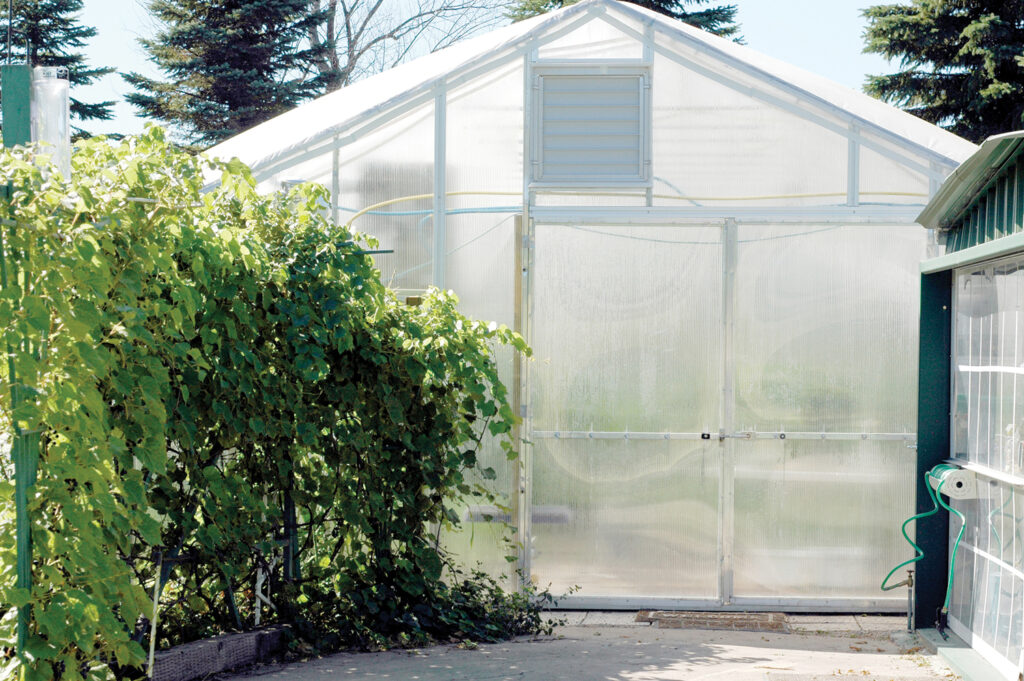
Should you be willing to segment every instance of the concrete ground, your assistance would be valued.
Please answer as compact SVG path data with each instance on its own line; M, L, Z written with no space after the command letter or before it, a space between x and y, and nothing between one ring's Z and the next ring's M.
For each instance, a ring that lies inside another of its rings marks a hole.
M561 613L567 624L556 629L553 637L523 638L504 643L462 646L444 645L422 649L335 655L305 662L264 666L224 679L274 681L382 680L413 681L691 681L710 679L721 681L951 681L959 677L905 632L905 617L871 616L789 616L791 633L678 629L662 629L650 624L633 622L636 613L590 613Z

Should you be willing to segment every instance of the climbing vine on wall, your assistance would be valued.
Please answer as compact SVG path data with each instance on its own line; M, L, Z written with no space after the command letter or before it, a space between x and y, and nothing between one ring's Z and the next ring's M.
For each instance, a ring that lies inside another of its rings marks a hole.
M370 645L464 634L493 639L539 625L537 618L488 623L488 614L523 605L480 574L456 576L453 561L437 546L437 528L458 521L452 505L460 495L488 493L472 480L494 477L476 461L484 438L496 439L511 459L515 418L491 355L497 343L528 353L522 338L505 328L465 318L450 293L431 292L418 307L404 306L381 284L362 238L324 220L324 190L308 184L287 194L260 195L243 165L208 161L174 151L158 128L115 145L101 140L84 142L75 152L71 182L42 171L23 148L4 153L0 181L13 188L1 214L6 284L0 294L0 343L12 361L0 368L0 427L5 482L0 482L0 650L6 672L24 665L30 679L139 676L151 630L154 588L159 594L163 645L253 623L256 580L272 585L273 600L262 616L297 623L316 645ZM38 433L39 469L29 500L34 559L31 590L16 589L12 466L6 451L20 435ZM22 660L14 656L15 612L30 606L32 620ZM201 190L212 176L220 183L206 194Z

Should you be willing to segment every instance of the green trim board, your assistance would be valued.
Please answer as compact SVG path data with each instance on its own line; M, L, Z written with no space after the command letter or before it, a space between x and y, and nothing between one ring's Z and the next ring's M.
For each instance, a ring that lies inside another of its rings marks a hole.
M1011 253L1024 251L1024 232L1017 232L1012 234L1005 236L941 256L921 263L921 274L926 275L970 265L1000 257Z
M925 473L949 457L952 330L952 291L953 273L950 268L921 275L921 288L919 352L916 500L916 514L930 510L930 500ZM941 512L928 519L927 524L915 528L916 540L926 558L918 563L915 585L916 601L915 625L919 628L934 626L937 613L945 598L947 583L949 515Z

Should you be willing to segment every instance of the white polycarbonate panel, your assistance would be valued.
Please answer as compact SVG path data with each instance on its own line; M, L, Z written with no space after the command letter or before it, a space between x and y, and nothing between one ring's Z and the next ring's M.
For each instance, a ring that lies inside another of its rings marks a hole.
M469 213L446 216L447 233L446 286L458 294L460 311L472 318L513 327L516 278L514 252L515 216L511 214ZM512 510L515 503L514 463L509 461L496 438L486 434L476 451L481 468L492 468L498 475L492 480L474 474L472 481L483 485L498 497L494 502L478 496L463 504L459 512L465 522L459 531L446 533L443 545L468 567L477 564L491 575L511 578L514 565L505 558L516 553L509 541L515 520ZM505 347L496 347L495 358L500 378L511 393L515 390L512 351ZM481 420L477 425L483 429L487 425Z
M523 68L520 60L448 93L446 108L446 189L449 194L448 209L459 210L475 207L515 206L522 204L523 166Z
M430 102L393 124L339 150L339 219L343 224L355 219L352 225L356 231L375 237L379 242L378 249L392 249L394 253L374 256L383 281L394 289L420 291L430 285L433 242L432 210L434 142L433 102ZM356 213L372 209L356 218Z
M771 99L779 106L801 110L808 117L845 128L853 119L861 125L867 122L871 135L884 131L893 143L914 149L916 153L931 153L953 161L952 165L964 160L977 148L970 142L872 97L796 67L755 52L746 47L643 9L656 23L656 43L660 52L669 53L729 80L741 89L750 91L762 99Z
M515 213L453 214L447 217L447 257L446 280L447 288L454 291L460 300L460 311L476 319L492 321L512 327L514 320L514 287L518 284L514 269L514 239Z
M333 154L329 148L307 160L289 167L259 183L259 191L275 191L283 188L289 184L299 182L311 182L318 183L330 189L332 184L333 162Z
M764 441L737 441L735 449L735 545L734 586L737 597L814 598L834 597L878 599L880 582L887 569L912 555L899 531L901 521L914 512L913 496L905 491L912 488L916 465L914 451L901 442L869 441L768 440Z
M1024 475L1024 457L1022 445L1024 430L1024 326L1024 260L1018 259L957 271L955 286L956 323L955 328L953 450L956 456L1014 475Z
M925 252L926 231L916 226L804 226L739 226L735 308L736 394L736 426L739 430L866 433L913 433L916 429L916 395L919 281L918 264Z
M641 207L646 206L646 191L644 187L639 189L628 187L612 187L604 190L553 191L537 190L533 204L539 206L572 206L581 207L590 206L613 207Z
M902 205L906 204L923 205L927 203L929 196L929 177L919 169L909 166L862 145L859 150L859 200L861 204ZM928 160L911 157L919 166L928 167Z
M542 44L538 50L538 59L554 61L584 59L638 59L642 57L643 49L639 41L605 22L598 19L590 21L578 29L552 41Z
M531 558L533 579L558 594L579 585L578 596L682 597L716 598L718 583L717 569L718 503L720 462L717 446L695 441L562 440L542 439L534 442Z
M474 319L513 327L515 322L514 308L515 298L514 215L480 214L447 216L448 247L446 285L458 295L460 311ZM504 558L512 548L505 541L510 536L491 526L489 532L479 533L488 527L477 522L463 529L461 540L475 540L456 549L459 556L467 565L479 560L492 574L510 574L512 566ZM509 508L513 507L515 489L514 464L508 460L497 438L486 434L476 452L481 466L493 468L499 473L495 480L480 480L498 499L498 503ZM497 346L494 357L501 380L509 391L509 400L517 388L513 381L513 354L510 348ZM478 427L485 428L486 424L481 421Z
M531 364L531 413L535 430L717 432L720 399L721 269L720 227L595 227L542 225L536 226L533 278L532 346L536 357Z
M966 629L971 630L973 626L973 612L975 596L975 583L974 578L977 553L965 547L963 551L958 551L955 562L952 566L953 588L950 601L949 612L950 616L960 622ZM950 547L951 549L956 536L959 531L959 524L955 518L951 518L950 527ZM954 507L962 506L962 502L953 502Z
M507 209L520 210L522 185L522 62L516 62L446 94L446 144L445 287L458 294L460 311L473 318L514 327L515 287L519 284L515 270L515 212L500 212ZM505 575L505 586L514 587L512 564L505 557L515 554L514 546L508 543L515 520L515 463L510 462L494 437L485 436L477 453L480 466L493 468L498 474L492 481L473 477L497 496L497 509L484 499L476 497L460 509L465 522L460 531L447 533L444 545L466 565L478 565L493 576ZM495 355L500 378L510 391L514 391L513 353L507 348L497 348Z
M653 186L656 206L842 205L847 203L848 139L785 110L750 96L659 54L655 59L653 77Z
M481 494L473 494L459 501L454 508L462 523L456 528L444 531L441 537L443 548L465 567L480 569L502 581L506 587L514 587L513 578L516 564L507 559L518 554L512 539L516 522L514 511L515 500L511 494L514 489L515 464L508 460L492 438L485 437L478 452L478 468L466 476L466 482L471 485L482 485L495 494L493 499ZM508 352L499 362L504 365L510 364ZM494 472L494 477L484 477L483 471L489 469Z

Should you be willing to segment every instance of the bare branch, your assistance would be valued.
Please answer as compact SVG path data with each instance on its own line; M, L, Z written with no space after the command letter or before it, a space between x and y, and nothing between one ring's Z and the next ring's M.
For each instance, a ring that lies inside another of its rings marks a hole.
M378 72L406 60L447 46L505 21L503 0L424 0L416 7L397 0L326 0L311 0L317 10L324 8L328 16L321 26L309 32L309 41L313 48L327 48L323 57L317 60L315 67L322 76L330 76L329 90L341 87L363 76Z

